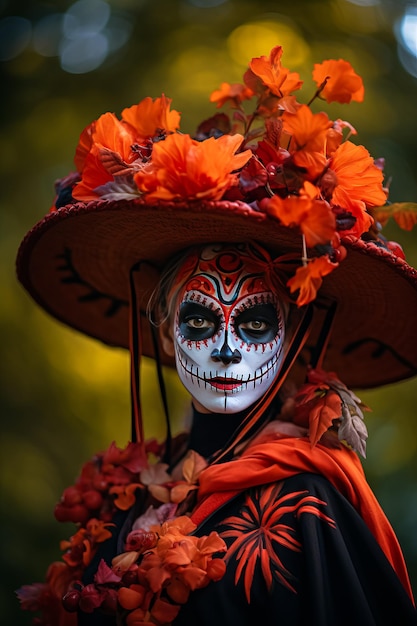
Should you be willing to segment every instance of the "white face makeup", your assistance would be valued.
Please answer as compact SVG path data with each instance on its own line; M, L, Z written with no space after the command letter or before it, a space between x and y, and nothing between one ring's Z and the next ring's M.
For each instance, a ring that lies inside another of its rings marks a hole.
M250 247L222 246L212 246L204 249L195 263L195 272L185 282L179 294L174 325L174 340L176 363L179 377L196 402L209 412L234 413L246 409L260 398L270 386L282 362L285 331L284 326L284 311L275 294L267 288L258 264L254 263ZM186 264L190 267L189 259Z

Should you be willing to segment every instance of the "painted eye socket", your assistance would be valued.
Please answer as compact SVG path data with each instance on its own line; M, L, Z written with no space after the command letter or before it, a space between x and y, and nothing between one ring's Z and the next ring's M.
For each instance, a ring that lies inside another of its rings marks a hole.
M273 341L277 335L280 325L280 321L279 314L275 306L270 303L252 306L245 309L235 317L234 322L235 331L242 340L249 344L254 344L267 343Z
M191 317L184 320L187 326L190 328L197 330L209 328L211 328L214 326L214 322L208 320L203 317Z
M220 320L217 314L212 310L200 304L192 302L183 302L180 307L178 325L180 333L185 339L194 341L203 340L212 337L217 331L220 324Z

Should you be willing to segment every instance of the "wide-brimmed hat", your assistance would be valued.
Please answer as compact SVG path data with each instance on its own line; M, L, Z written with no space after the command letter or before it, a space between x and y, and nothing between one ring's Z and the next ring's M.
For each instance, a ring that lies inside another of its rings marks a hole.
M232 103L233 116L218 114L201 124L194 138L178 132L179 113L170 110L170 100L164 97L148 99L123 111L121 121L108 112L83 131L76 153L77 173L58 183L56 206L24 237L17 258L18 277L35 301L57 319L110 345L128 347L132 270L142 317L143 354L153 357L154 351L146 314L147 303L168 260L191 246L217 242L236 243L254 241L290 266L288 286L298 307L315 304L313 328L302 357L307 360L320 333L328 306L336 302L336 313L323 367L336 373L348 386L365 389L417 375L417 272L404 259L399 246L383 239L377 221L392 212L389 206L382 208L387 196L380 164L373 161L366 149L349 141L344 134L349 124L339 121L333 122L323 113L314 113L291 94L302 85L297 76L281 66L282 49L276 47L269 56L253 59L243 85L224 85L211 98L220 105ZM329 91L331 68L324 63L316 68L317 96L337 100L337 90ZM362 97L361 84L353 81L349 99ZM245 113L244 101L256 100L255 113ZM334 62L333 73L342 72L342 66ZM358 78L348 63L347 74ZM345 89L338 101L348 101Z

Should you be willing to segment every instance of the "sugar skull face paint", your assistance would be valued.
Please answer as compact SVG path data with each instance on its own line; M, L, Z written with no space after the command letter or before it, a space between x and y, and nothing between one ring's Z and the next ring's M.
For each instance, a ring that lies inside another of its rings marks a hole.
M184 282L178 296L174 328L174 341L176 364L180 379L195 401L210 412L234 413L245 409L258 400L270 386L282 362L285 331L284 326L284 308L266 283L252 246L214 246L205 248L197 255L188 258L180 270L177 281Z

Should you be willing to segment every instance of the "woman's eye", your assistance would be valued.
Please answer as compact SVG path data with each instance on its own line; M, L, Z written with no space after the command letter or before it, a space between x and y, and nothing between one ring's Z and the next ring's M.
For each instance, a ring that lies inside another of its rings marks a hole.
M264 332L268 329L270 328L270 324L262 320L250 320L250 321L239 324L239 328L248 331L260 332Z
M179 317L179 332L183 338L192 341L198 341L207 339L213 336L219 327L220 320L217 314L210 309L198 303L186 301L180 306Z
M272 342L275 338L279 330L279 316L278 309L271 303L259 304L247 308L238 314L234 320L234 325L238 336L244 341L249 344L258 344Z
M214 327L214 323L213 322L202 317L193 317L191 318L185 320L185 321L188 327L195 329L199 329L210 328Z

